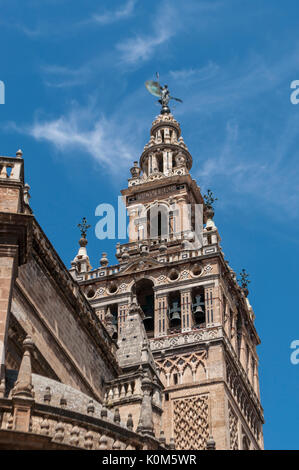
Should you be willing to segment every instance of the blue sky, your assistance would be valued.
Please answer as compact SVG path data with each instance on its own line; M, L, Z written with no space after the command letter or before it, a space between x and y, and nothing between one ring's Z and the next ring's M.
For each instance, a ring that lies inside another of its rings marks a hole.
M262 402L265 412L265 447L273 449L298 448L299 400L298 385L299 367L290 363L290 342L299 338L298 306L299 158L299 107L290 103L290 83L299 77L298 1L235 0L137 1L0 0L1 69L0 76L6 87L6 104L0 106L0 154L12 155L21 147L24 153L26 180L31 186L31 203L38 220L68 267L77 251L79 234L76 225L84 215L94 227L97 220L94 214L96 206L104 201L116 204L120 188L126 187L131 163L138 159L149 136L150 126L159 109L143 85L159 71L162 83L168 83L172 93L185 101L173 109L174 116L180 121L183 135L194 160L192 175L204 191L210 186L218 198L215 221L221 233L223 250L232 267L238 272L244 267L251 275L250 299L256 314L256 325L263 343L259 347ZM114 241L100 242L90 229L88 251L94 268L98 266L102 251L108 252L110 262L114 264Z

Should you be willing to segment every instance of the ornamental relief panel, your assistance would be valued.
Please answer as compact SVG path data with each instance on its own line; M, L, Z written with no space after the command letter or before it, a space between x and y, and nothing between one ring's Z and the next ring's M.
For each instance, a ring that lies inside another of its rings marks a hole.
M208 417L209 413L208 406L208 395L201 395L193 397L178 399L173 401L174 426L175 448L179 450L192 450L197 449L202 450L206 449L206 445L209 434Z
M207 353L204 349L204 351L194 352L187 354L159 359L155 361L157 367L160 371L160 379L165 387L182 384L199 382L206 379L206 361Z
M230 450L238 450L238 443L239 439L238 434L238 419L229 402L228 406L229 416L229 422L230 442Z

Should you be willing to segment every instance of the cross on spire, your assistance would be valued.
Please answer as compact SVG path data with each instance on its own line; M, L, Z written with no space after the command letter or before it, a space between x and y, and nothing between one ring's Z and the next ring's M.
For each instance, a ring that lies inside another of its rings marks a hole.
M212 191L209 189L208 189L206 194L203 196L205 201L206 206L213 208L213 204L218 200L214 195Z
M82 238L86 238L86 236L87 230L92 226L88 224L87 225L87 221L86 217L83 217L82 220L82 222L78 224L79 230L80 228Z

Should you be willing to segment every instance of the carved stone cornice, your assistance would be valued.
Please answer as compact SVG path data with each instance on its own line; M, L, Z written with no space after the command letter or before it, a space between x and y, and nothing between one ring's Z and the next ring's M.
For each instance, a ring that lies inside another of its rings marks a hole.
M216 326L216 327L197 329L175 335L168 336L155 338L151 339L150 342L151 350L154 352L158 351L163 350L179 348L190 345L195 344L205 343L207 341L219 339L223 338L223 330L222 326Z

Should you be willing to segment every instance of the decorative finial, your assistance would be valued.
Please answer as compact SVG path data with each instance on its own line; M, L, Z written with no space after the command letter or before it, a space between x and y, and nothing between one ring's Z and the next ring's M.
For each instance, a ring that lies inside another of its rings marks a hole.
M92 399L90 400L89 401L89 402L87 406L87 414L92 415L93 415L95 411L95 407Z
M167 444L166 443L166 439L164 433L164 432L162 429L160 432L159 442L163 445Z
M33 349L34 345L31 336L28 334L23 342L23 349L24 351L19 371L17 380L14 387L12 391L13 397L18 396L26 398L32 398L34 395L33 390L32 379L32 375L31 356Z
M88 224L87 225L87 221L86 217L83 217L82 220L82 222L78 224L79 230L80 228L82 238L86 239L87 230L92 226Z
M102 253L102 258L100 260L100 265L104 267L108 265L109 263L108 259L107 258L107 253L105 252Z
M175 441L173 437L170 437L169 448L170 450L174 450L175 448Z
M18 158L22 158L23 154L22 150L20 148L16 153L16 157Z
M45 390L44 398L44 402L47 404L50 404L52 396L50 387L48 385Z
M204 197L203 195L205 202L206 206L213 209L213 205L218 199L214 197L213 193L209 188L206 195L205 193Z
M249 275L243 267L239 275L238 281L246 296L249 294L248 287L251 281L249 279Z
M207 439L207 444L206 449L209 450L216 450L216 444L213 438L214 437L210 435L208 441Z
M119 408L115 408L114 413L113 421L118 424L120 424L121 419L120 417Z
M130 414L132 413L128 414L127 424L127 428L132 431L133 429L133 423L132 414Z
M30 196L29 189L30 191L30 187L29 184L25 183L23 191L24 201L25 204L28 205L29 205Z
M108 411L105 405L103 405L101 409L101 410L100 414L102 419L107 420L108 418Z
M67 401L64 395L62 395L60 400L60 404L61 408L66 408L67 405Z
M174 100L182 103L181 99L170 96L170 92L168 88L168 85L161 86L159 82L160 81L155 81L149 80L145 82L145 85L148 91L153 95L159 98L158 102L162 105L161 112L161 114L168 114L170 113L170 109L168 105L169 101L172 99ZM159 75L160 74L156 73L157 80L159 80Z

